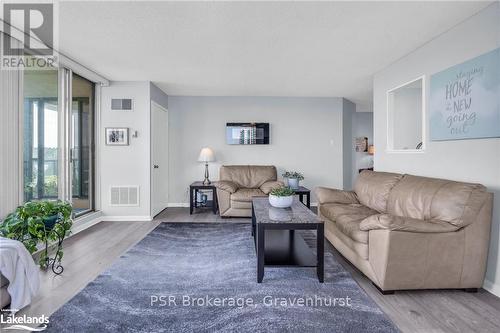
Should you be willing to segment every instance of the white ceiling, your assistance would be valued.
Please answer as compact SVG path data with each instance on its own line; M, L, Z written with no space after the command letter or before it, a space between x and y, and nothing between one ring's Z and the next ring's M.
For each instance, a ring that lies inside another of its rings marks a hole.
M274 2L258 2L116 2L60 2L59 49L68 56L112 80L151 80L170 95L240 96L312 96L345 97L358 104L358 111L372 111L372 78L373 74L487 6L489 2Z

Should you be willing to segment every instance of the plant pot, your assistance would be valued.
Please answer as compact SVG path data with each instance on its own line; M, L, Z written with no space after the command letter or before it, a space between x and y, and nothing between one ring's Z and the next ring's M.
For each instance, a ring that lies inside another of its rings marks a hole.
M285 177L284 176L283 181L285 187L289 187L288 180L288 179L289 178Z
M52 230L56 223L57 223L58 219L58 215L53 215L43 220L46 230Z
M299 187L299 180L295 178L288 178L288 186L292 189L298 189Z
M293 195L289 196L281 196L269 195L269 202L271 206L278 208L286 208L291 206L292 205L294 196Z

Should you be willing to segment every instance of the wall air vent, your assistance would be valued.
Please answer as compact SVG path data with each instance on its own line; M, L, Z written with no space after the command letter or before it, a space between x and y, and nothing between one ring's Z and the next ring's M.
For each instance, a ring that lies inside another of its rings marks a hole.
M132 109L132 99L111 99L111 110L118 111L131 111Z
M139 186L112 186L110 189L110 206L139 206Z

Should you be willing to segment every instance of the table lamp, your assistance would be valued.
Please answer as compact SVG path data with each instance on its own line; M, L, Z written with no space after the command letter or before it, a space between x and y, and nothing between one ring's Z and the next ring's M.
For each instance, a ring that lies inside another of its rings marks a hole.
M212 162L215 161L215 155L212 149L208 147L205 147L201 149L198 159L199 162L204 162L205 164L205 178L203 182L204 185L210 185L211 183L209 179L208 162Z

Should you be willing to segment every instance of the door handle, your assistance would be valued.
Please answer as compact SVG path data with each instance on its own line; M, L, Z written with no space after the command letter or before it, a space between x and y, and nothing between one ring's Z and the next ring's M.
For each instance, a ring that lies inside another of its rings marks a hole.
M159 165L154 165L153 167L156 169L160 168L159 167Z

